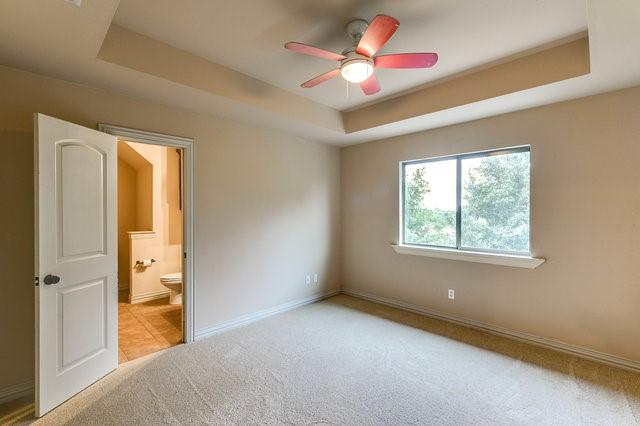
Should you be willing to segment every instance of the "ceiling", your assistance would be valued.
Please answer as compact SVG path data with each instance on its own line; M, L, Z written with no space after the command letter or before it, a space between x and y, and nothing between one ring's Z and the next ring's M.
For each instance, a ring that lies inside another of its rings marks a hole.
M585 0L272 0L180 0L154 0L151 8L148 0L121 0L114 19L118 25L150 37L330 107L340 110L350 109L501 58L584 31L587 26ZM358 86L337 78L311 89L302 89L300 84L314 76L334 68L335 62L294 53L283 48L285 41L298 41L339 52L350 46L350 40L342 28L353 17L371 20L379 12L396 17L400 22L400 28L380 53L423 52L437 52L440 56L438 65L428 70L400 70L378 69L376 73L383 90L374 96L365 96Z
M640 0L290 0L83 0L80 8L64 0L4 0L0 2L0 64L204 114L210 114L341 146L405 134L614 90L640 85ZM400 19L401 26L383 52L437 51L441 61L429 70L378 70L383 90L378 96L365 98L356 86L349 89L339 79L307 91L297 87L304 80L331 67L331 62L286 51L282 43L292 40L310 43L338 51L349 41L339 30L351 16L370 18L377 13L387 13ZM559 67L547 49L559 39L587 29L589 39L579 43L578 56ZM531 78L548 70L559 78ZM573 62L586 68L584 72L571 72Z

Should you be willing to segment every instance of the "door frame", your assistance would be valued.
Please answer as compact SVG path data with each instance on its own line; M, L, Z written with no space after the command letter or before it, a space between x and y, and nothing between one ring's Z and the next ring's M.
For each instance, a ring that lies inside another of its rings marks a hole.
M194 208L195 204L194 185L194 153L195 143L194 139L146 131L102 123L98 123L98 130L102 132L116 136L119 140L177 148L183 150L182 190L183 204L183 276L182 280L183 290L183 343L190 343L194 341L195 307L195 248L194 239L195 235Z

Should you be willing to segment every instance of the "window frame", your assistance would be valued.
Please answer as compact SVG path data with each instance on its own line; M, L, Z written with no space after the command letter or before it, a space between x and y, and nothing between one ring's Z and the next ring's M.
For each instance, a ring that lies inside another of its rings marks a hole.
M462 160L467 159L526 152L531 156L531 148L530 144L511 147L499 148L488 150L418 159L400 161L399 167L400 185L400 206L399 235L400 245L402 246L437 249L441 249L461 252L482 253L519 256L531 256L531 157L529 161L529 227L528 250L524 252L504 250L481 248L466 247L461 245L462 237L462 209L461 205L462 199ZM434 245L418 243L411 243L406 241L405 224L405 169L407 165L423 164L449 160L456 160L456 247Z

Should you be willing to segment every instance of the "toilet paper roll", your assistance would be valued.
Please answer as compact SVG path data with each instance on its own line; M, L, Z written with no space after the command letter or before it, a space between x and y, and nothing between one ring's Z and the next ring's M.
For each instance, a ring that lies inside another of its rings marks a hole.
M152 260L150 259L143 259L141 265L143 267L148 267L152 265Z

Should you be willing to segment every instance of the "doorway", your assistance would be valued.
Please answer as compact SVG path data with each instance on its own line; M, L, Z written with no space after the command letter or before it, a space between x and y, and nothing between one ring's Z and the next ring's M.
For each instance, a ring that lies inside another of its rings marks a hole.
M193 188L193 140L99 123L99 130L117 137L118 143L118 360L120 364L181 343L193 342Z
M182 189L182 149L159 145L138 143L121 139L117 141L118 235L118 363L124 363L175 345L182 343L182 242L183 238Z

